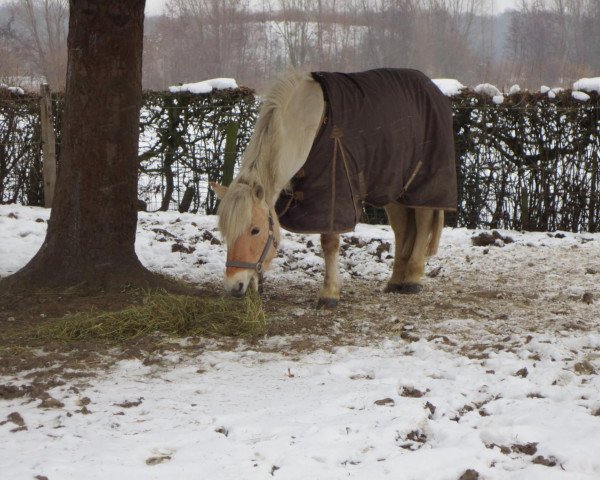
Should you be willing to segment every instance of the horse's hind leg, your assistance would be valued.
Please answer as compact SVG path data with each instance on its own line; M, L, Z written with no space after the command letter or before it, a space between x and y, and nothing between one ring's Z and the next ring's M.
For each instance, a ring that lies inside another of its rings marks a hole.
M415 220L410 218L411 212L401 204L391 203L384 207L387 215L388 221L395 235L395 251L392 275L385 289L386 292L394 292L401 291L404 283L406 269L411 249L406 249L404 245L408 242L412 243L414 239L408 237L414 234L414 229L409 229L409 222Z
M422 290L421 281L423 275L426 256L436 254L443 225L443 211L424 208L411 209L407 209L407 219L405 223L405 232L399 237L397 230L392 224L396 237L404 243L396 246L396 257L394 266L396 271L396 261L398 261L398 270L402 273L399 283L393 275L386 291L396 291L402 293L417 293Z
M318 307L332 308L338 305L340 294L340 278L338 270L338 265L340 238L339 234L321 234L321 244L325 261L325 269L324 284L319 294L318 303Z
M422 289L421 282L428 248L431 237L434 219L434 211L430 209L420 208L414 210L415 216L415 220L414 227L416 231L413 247L407 265L404 283L403 293L419 293Z

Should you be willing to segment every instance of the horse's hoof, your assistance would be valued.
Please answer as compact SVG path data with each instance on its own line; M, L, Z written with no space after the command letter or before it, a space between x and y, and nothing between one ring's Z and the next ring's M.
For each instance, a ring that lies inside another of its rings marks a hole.
M401 288L400 293L405 294L417 294L421 292L423 288L422 285L415 283L406 283L402 285L402 290Z
M401 292L403 285L404 284L400 284L388 283L384 290L385 293L397 293Z
M422 285L415 283L408 283L396 284L388 283L384 291L386 293L414 294L417 294L421 292L423 288Z
M319 298L318 301L317 305L317 309L325 308L328 309L332 309L338 306L339 300L334 298Z

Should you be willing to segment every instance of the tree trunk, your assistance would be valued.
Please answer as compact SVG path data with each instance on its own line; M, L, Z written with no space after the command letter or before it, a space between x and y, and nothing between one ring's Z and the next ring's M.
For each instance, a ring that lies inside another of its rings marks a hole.
M68 47L68 66L62 143L55 197L45 242L34 258L19 272L5 280L5 284L15 289L77 285L106 288L125 284L146 285L158 284L157 278L143 267L137 258L134 247L137 221L137 169L139 112L141 103L141 80L143 25L145 0L70 0Z

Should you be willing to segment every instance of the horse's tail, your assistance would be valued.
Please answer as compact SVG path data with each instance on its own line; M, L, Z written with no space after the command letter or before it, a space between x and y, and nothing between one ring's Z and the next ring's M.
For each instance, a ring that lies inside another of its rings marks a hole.
M428 226L427 244L425 254L428 257L436 254L437 253L444 224L444 210L434 210L431 222ZM409 208L408 212L406 228L406 236L402 248L401 255L405 258L410 257L414 248L417 230L416 213L414 208Z
M431 256L437 253L444 224L444 210L434 210L430 240L426 252L426 256Z

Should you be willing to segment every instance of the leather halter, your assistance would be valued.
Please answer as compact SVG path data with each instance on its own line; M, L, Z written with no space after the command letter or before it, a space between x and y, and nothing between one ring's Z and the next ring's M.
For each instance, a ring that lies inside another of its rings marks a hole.
M256 262L226 261L226 267L230 267L247 269L254 270L258 273L261 278L263 273L263 264L268 254L271 247L272 246L277 249L278 243L274 236L274 224L271 210L269 210L268 223L269 221L269 235L259 260Z

